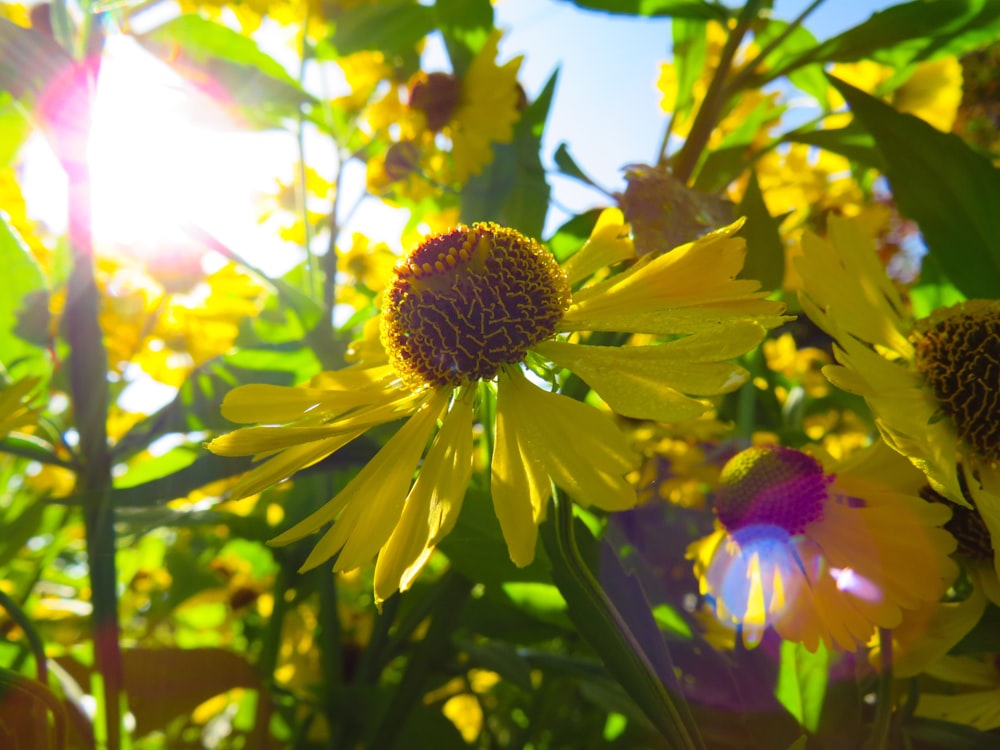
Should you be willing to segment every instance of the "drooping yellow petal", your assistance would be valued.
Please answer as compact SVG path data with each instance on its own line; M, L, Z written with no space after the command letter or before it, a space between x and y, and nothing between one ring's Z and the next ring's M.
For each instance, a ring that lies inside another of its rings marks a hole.
M579 251L566 260L562 267L570 284L574 285L602 268L608 267L628 258L634 258L636 253L633 241L629 236L629 230L621 210L616 208L608 208L601 213L589 238Z
M458 398L444 419L442 425L427 454L418 476L406 499L400 519L379 554L374 577L375 600L379 604L398 590L405 591L419 572L439 541L453 528L460 512L472 470L472 424L473 412L471 398Z
M413 474L435 422L443 407L444 395L435 391L422 409L412 416L336 497L306 518L268 543L278 546L288 544L311 534L340 514L336 522L320 539L303 565L302 570L309 570L341 551L336 570L347 570L359 566L375 555L396 523Z
M499 380L496 414L496 438L491 470L491 491L495 513L499 521L512 561L521 568L533 561L538 532L537 525L550 496L549 478L531 446L524 441L524 434L519 429L519 414L514 403L508 396L511 379L502 375Z
M593 505L606 510L622 510L635 506L636 498L634 489L623 477L635 467L639 459L621 432L607 415L588 405L565 396L547 392L529 383L518 371L513 370L500 379L498 404L506 399L505 407L516 420L515 427L519 434L518 439L539 461L553 481L572 495L576 501L585 506Z

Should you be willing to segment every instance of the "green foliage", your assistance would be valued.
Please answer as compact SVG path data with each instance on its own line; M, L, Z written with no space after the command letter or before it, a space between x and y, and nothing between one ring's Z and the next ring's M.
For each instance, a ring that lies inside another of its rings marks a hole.
M969 297L990 298L1000 287L1000 239L994 229L994 219L1000 209L1000 172L990 161L956 136L942 133L912 115L903 114L843 82L832 80L846 99L857 117L871 134L886 163L885 171L903 213L918 222L929 247L943 270L958 288Z

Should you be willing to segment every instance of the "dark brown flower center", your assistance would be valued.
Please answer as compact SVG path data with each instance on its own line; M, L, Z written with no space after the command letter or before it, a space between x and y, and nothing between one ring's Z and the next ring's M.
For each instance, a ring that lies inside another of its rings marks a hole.
M441 130L451 119L461 99L461 84L453 75L441 72L434 72L427 74L423 74L412 83L409 94L409 106L423 112L429 129L436 132Z
M978 455L990 461L1000 461L1000 302L973 300L937 312L917 326L916 339L916 367L940 404L941 410L953 423L961 441Z
M513 230L487 223L458 228L428 240L411 253L405 264L396 267L395 278L386 293L381 326L381 340L395 369L410 385L457 386L494 378L503 366L522 362L530 347L553 335L570 300L570 288L562 271L552 255L538 243Z

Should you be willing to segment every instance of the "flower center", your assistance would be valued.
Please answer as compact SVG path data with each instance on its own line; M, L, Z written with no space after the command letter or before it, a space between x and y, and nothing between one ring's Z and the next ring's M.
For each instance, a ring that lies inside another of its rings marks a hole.
M920 496L927 501L948 505L952 512L951 518L943 527L954 536L957 542L957 554L976 560L994 560L993 544L989 530L978 511L952 503L929 486L920 489Z
M461 84L453 75L441 72L423 74L410 86L409 103L412 108L422 111L425 115L428 128L435 132L440 131L451 119L461 99Z
M807 524L823 519L823 506L828 497L827 488L834 478L824 475L821 465L813 457L794 449L778 446L761 446L747 449L733 457L723 469L715 495L715 508L718 519L730 533L747 527L764 525L781 527L791 535L804 533Z
M935 313L925 321L916 335L916 367L939 402L942 410L954 423L959 438L977 454L991 461L1000 460L1000 301L971 300Z
M411 385L456 386L494 378L503 366L522 361L530 347L553 335L571 297L568 281L552 255L538 243L513 230L490 223L478 223L468 227L461 227L423 242L395 272L395 278L386 293L380 338L396 371Z

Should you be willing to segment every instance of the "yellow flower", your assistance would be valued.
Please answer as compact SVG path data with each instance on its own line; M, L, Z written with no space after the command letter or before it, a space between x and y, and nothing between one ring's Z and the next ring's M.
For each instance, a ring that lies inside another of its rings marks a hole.
M915 710L915 716L969 725L984 732L1000 727L1000 671L996 654L987 654L978 657L962 656L945 656L926 670L926 674L942 682L951 683L949 693L922 691Z
M843 462L826 466L809 454L782 446L756 446L739 453L725 466L715 495L716 531L688 547L702 593L714 602L720 621L742 627L744 643L755 645L769 625L784 639L800 642L814 652L822 642L829 649L854 650L866 643L875 627L891 628L900 624L903 611L940 598L958 571L950 556L956 540L939 526L950 517L947 506L922 500L915 493L923 478L905 461L879 443Z
M956 57L945 57L918 64L911 75L900 84L895 81L895 71L889 67L868 60L851 63L833 65L831 74L863 90L878 95L885 95L893 106L901 112L909 113L921 118L938 129L946 132L950 131L956 119L962 96L963 85L962 66ZM830 96L833 107L840 110L845 104L839 93L831 88Z
M833 217L829 218L829 242L807 233L799 266L805 285L799 299L810 318L836 340L835 356L840 364L823 370L836 386L864 397L886 442L924 472L934 489L958 505L975 508L990 532L995 553L1000 532L1000 377L1000 300L973 300L935 311L930 317L916 321L906 313L900 296L880 265L871 239L858 223Z
M245 428L213 440L209 448L220 455L253 455L269 459L244 476L234 494L252 494L322 459L372 427L407 418L392 438L335 498L272 542L279 545L299 540L333 521L302 567L309 570L336 555L335 571L355 569L377 555L374 593L378 602L409 585L438 543L455 525L473 468L473 430L478 404L488 391L496 393L495 437L491 471L493 504L512 560L521 567L531 562L553 482L584 505L613 511L634 506L637 497L625 477L638 463L625 437L606 413L538 384L558 380L564 367L580 376L615 412L629 417L673 422L701 415L712 407L702 397L734 390L746 380L746 371L727 360L755 347L767 329L783 322L781 304L765 300L755 281L734 279L744 263L745 243L734 236L738 223L657 257L647 255L606 280L583 284L594 272L636 255L620 211L611 208L603 213L588 243L561 268L545 248L515 231L488 224L464 226L426 240L398 267L384 296L379 345L366 341L360 363L341 371L321 373L306 387L243 386L227 394L222 413L235 422L280 425ZM638 332L671 337L665 344L619 347L571 344L567 335L585 331Z
M492 143L509 143L513 137L513 128L520 116L521 91L516 80L522 57L517 57L500 66L495 63L501 33L495 30L474 59L462 81L462 97L451 124L452 152L455 161L456 179L463 183L472 175L478 174L493 160Z

